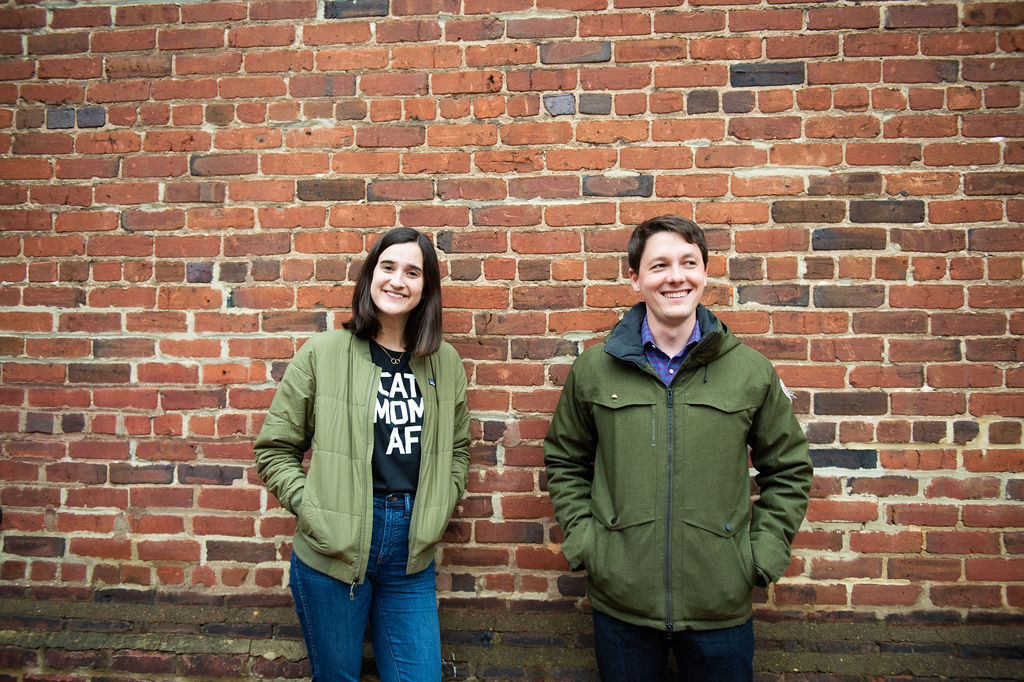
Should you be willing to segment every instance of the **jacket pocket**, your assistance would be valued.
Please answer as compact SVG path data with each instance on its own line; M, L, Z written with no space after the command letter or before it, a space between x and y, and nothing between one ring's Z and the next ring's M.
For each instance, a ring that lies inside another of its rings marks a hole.
M342 560L349 565L355 564L359 548L359 537L362 526L360 514L347 510L328 508L327 500L352 500L355 492L351 483L343 481L338 461L330 462L330 458L339 458L339 454L319 452L312 456L301 505L297 517L298 527L312 548L323 555Z
M683 528L682 556L683 572L676 587L683 596L684 618L699 620L719 620L742 616L749 608L751 593L756 577L749 535L749 514L745 514L717 523L701 523L685 522Z
M666 425L658 423L658 406L652 397L641 391L630 393L628 387L618 392L609 391L592 399L593 416L597 437L592 498L595 516L613 526L622 528L654 518L657 502L663 495L665 477L664 436L659 430L664 431Z
M448 526L456 503L458 490L454 482L449 479L437 484L438 494L429 495L418 490L415 502L409 542L410 561L419 562L424 554L433 553L433 548L440 540ZM441 493L442 486L446 492Z
M713 444L716 450L741 450L745 457L747 437L760 404L757 397L742 389L732 392L707 389L702 386L700 390L685 391L679 398L685 405L682 427L689 436L690 443Z
M350 531L359 527L359 519L350 515L313 506L304 500L298 518L298 527L311 547L321 554L341 561L353 567L357 563L358 551L357 534Z
M589 589L597 594L599 600L604 606L631 613L660 614L665 611L664 603L657 603L664 590L659 588L659 576L663 574L659 567L661 553L651 549L664 546L664 539L655 538L656 524L653 517L637 518L628 521L616 516L609 518L595 512L586 536L582 555L588 575Z
M676 412L682 417L677 431L678 455L674 460L679 477L675 479L682 492L679 498L685 506L681 513L685 521L714 535L732 535L741 526L749 525L751 487L748 439L756 408L740 390L737 396L698 391L696 396L686 395L684 409Z

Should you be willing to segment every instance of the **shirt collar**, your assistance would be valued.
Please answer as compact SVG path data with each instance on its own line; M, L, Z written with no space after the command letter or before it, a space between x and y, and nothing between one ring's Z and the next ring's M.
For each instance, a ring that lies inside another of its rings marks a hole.
M648 322L648 316L645 314L642 321L641 328L641 338L642 344L645 348L649 344L660 351L661 350L657 345L653 338ZM690 336L685 344L683 354L685 354L685 348L701 338L700 322L695 317L694 322L694 327Z

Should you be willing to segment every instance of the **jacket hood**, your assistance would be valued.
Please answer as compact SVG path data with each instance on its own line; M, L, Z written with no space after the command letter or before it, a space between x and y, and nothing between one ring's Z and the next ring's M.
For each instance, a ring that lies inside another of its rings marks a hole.
M606 339L604 349L606 353L621 360L633 363L642 369L647 363L641 339L641 326L646 313L646 303L640 302L633 306L613 328ZM728 352L741 343L722 321L703 305L698 304L696 313L701 333L701 338L686 360L686 364L705 365Z

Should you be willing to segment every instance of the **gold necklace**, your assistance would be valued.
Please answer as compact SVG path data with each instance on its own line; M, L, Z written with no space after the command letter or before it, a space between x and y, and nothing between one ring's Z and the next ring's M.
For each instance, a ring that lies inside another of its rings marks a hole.
M378 346L384 351L390 361L392 365L399 365L406 351L400 352L397 358L392 356L388 349L378 342Z

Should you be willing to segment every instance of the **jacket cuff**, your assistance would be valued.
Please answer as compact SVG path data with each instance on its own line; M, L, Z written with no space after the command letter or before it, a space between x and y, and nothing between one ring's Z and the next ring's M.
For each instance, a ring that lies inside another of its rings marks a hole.
M304 491L304 487L300 487L291 497L288 503L289 509L293 514L297 516L300 509Z
M561 547L562 551L566 558L570 566L571 570L582 570L586 568L583 556L583 551L587 543L587 540L593 520L591 516L578 520L571 533L565 535Z
M775 582L780 578L788 566L791 550L789 544L766 532L754 530L751 534L751 546L753 559L756 570L770 582Z

